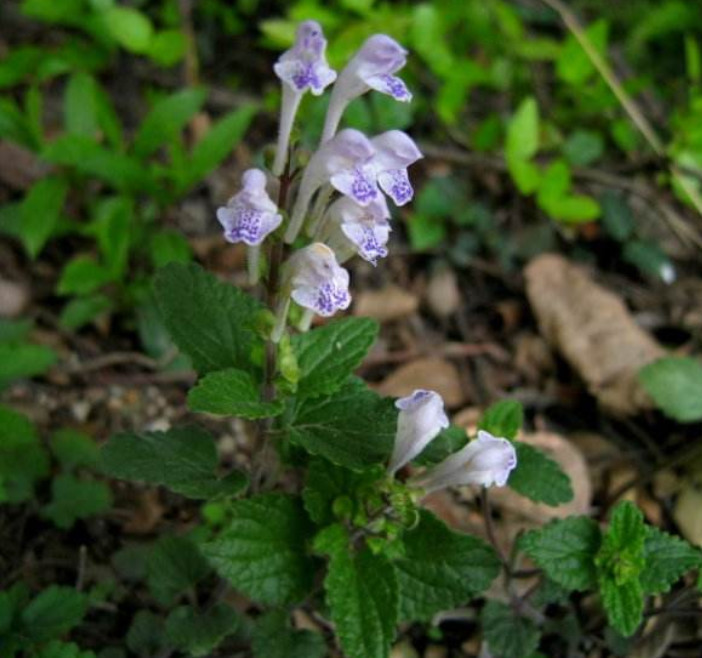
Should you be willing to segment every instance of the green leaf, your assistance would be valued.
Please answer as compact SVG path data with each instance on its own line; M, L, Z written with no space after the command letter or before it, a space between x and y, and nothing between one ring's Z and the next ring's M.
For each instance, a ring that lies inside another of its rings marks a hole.
M656 594L667 592L674 583L688 571L692 569L698 569L702 567L702 551L678 537L666 533L654 527L646 526L646 536L644 542L644 554L645 564L644 569L640 576L640 581L645 594Z
M593 221L599 217L601 213L601 209L596 200L590 197L582 195L569 195L563 197L551 199L544 208L553 218L562 222L574 224Z
M182 427L163 432L152 432L121 434L111 437L101 452L103 471L113 477L132 480L140 480L165 486L175 492L191 498L199 499L234 495L247 484L244 475L236 471L222 478L215 476L218 460L215 442L208 432L196 427Z
M510 120L508 125L506 139L506 156L508 161L518 161L529 160L537 153L539 145L539 110L535 97L528 97L523 100Z
M561 520L555 520L539 529L527 532L520 541L520 547L552 580L571 590L585 590L595 587L597 580L594 560L601 544L601 532L596 522L588 517L574 516Z
M483 541L475 537L454 532L429 512L424 510L420 514L420 522L418 526L404 535L405 555L394 563L400 594L399 619L408 621L429 620L438 612L464 604L474 595L487 589L500 571L500 562L494 550Z
M427 466L437 464L466 445L469 439L465 428L455 426L451 425L439 433L414 461L414 463Z
M79 479L70 474L59 474L52 480L52 501L43 508L43 515L50 519L58 527L64 529L70 529L77 520L91 517L104 513L111 507L112 501L111 491L106 483L92 480Z
M604 580L611 580L618 584L622 584L638 579L644 568L644 542L646 535L646 529L643 519L643 514L637 506L628 501L621 501L613 510L609 527L604 535L600 549L595 560L600 581Z
M35 597L24 609L21 614L22 625L30 634L33 641L40 642L58 638L79 624L84 617L87 607L87 596L71 587L52 585Z
M60 216L69 187L64 179L52 177L47 177L34 184L25 197L20 208L22 222L21 227L21 239L24 246L31 258L36 258L52 234Z
M665 415L684 423L702 421L702 365L695 359L688 357L664 357L644 367L639 373L639 380Z
M164 144L175 138L179 138L181 132L189 121L201 108L206 98L206 91L201 88L187 88L179 91L158 101L151 109L142 122L133 143L133 151L137 157L143 158L151 154Z
M324 658L327 654L324 638L321 634L307 630L293 630L288 622L288 614L281 610L275 610L267 613L258 618L252 635L251 648L255 658Z
M33 323L31 319L10 320L11 319L0 318L0 343L13 343L22 342L28 338L29 334L33 327Z
M574 495L569 476L561 468L559 464L539 450L530 445L520 442L514 442L517 453L517 466L510 475L508 484L513 490L535 502L542 503L552 506L557 506L571 501Z
M143 657L149 657L155 655L161 650L165 643L165 626L163 618L148 610L139 610L133 618L130 626L126 635L126 646L133 652Z
M90 256L78 255L68 262L63 269L57 287L57 293L61 295L88 295L109 282L112 278L111 273L102 265L98 263Z
M164 605L169 605L181 594L190 588L194 587L210 573L210 567L197 546L188 537L170 536L160 537L149 552L147 558L147 580L149 588L157 600Z
M507 159L508 170L515 184L520 192L525 195L529 195L533 193L538 189L541 178L541 172L538 166L527 160L513 159L511 160Z
M90 74L83 72L76 72L69 77L64 93L64 124L67 132L74 135L80 135L92 138L98 133L99 125L96 86L97 82Z
M323 394L328 395L341 388L350 375L360 364L375 340L379 329L377 322L369 318L346 318L293 337L292 344L294 352L297 357L300 375L297 391L298 397L309 397Z
M16 379L31 378L45 373L57 363L57 355L49 346L29 344L14 344L6 343L0 345L0 389Z
M540 631L533 621L517 615L509 605L491 600L486 603L481 615L484 637L489 647L490 654L496 658L526 658L537 650L540 639Z
M99 448L93 439L88 435L72 429L62 429L53 434L50 441L50 449L63 468L69 470L79 467L97 468L99 458Z
M554 206L567 195L571 188L572 183L570 169L569 165L563 159L557 159L548 166L543 174L539 184L537 199L539 205L548 211L553 206Z
M229 114L213 126L210 130L195 146L192 152L187 177L183 184L184 189L188 189L201 181L227 157L242 138L257 110L255 105L245 105Z
M574 36L570 35L566 40L556 64L556 70L558 75L562 80L576 88L584 83L595 74L596 70L588 55ZM587 27L585 34L588 40L602 57L607 58L608 23L604 20L599 20Z
M181 232L170 230L161 230L151 235L150 254L152 263L155 269L163 268L170 263L177 263L188 264L192 259L192 251L188 241Z
M197 385L189 391L187 401L188 407L191 411L254 419L277 416L283 411L283 403L279 400L268 402L261 400L261 388L249 373L232 368L224 370L210 373L198 381Z
M77 135L64 135L57 138L47 145L41 154L42 158L53 164L72 167L82 174L95 177L107 183L116 189L127 192L153 192L154 184L150 174L137 160L122 153L116 152L98 144L89 137Z
M178 607L170 613L166 621L166 632L169 642L178 649L196 657L211 655L213 651L226 636L237 631L239 624L238 617L232 608L219 602L212 608L203 612L199 612L189 606Z
M61 327L70 330L76 330L95 319L100 315L108 311L112 306L112 302L110 298L102 294L96 294L86 297L76 298L69 301L63 308L59 319Z
M26 417L6 407L0 406L0 481L4 490L4 500L13 503L21 502L32 497L34 484L49 474L49 458L41 443L34 427Z
M479 424L479 428L488 432L496 437L501 437L513 440L521 428L523 421L523 408L520 402L512 400L504 400L491 405L484 413Z
M367 548L358 553L353 553L350 548L348 533L341 525L333 525L325 529L315 540L315 547L319 552L329 555L330 561L324 584L327 600L340 644L346 658L387 658L394 635L398 614L398 587L391 563L383 555L375 555Z
M602 157L605 146L603 138L601 134L597 132L586 130L575 130L568 138L563 147L563 153L570 163L574 166L587 166L592 164Z
M444 220L432 218L422 214L415 214L408 223L408 227L410 240L413 250L418 251L423 251L432 249L437 247L443 242L446 237L447 231L443 221Z
M196 369L202 374L231 367L249 371L256 369L252 355L262 353L264 343L254 332L255 319L261 308L260 304L251 297L233 286L218 281L214 276L195 264L183 265L174 263L165 267L156 274L154 288L158 306L165 324L177 346L191 358Z
M631 237L635 229L635 222L631 208L623 196L611 190L607 190L602 196L600 202L602 210L602 217L601 222L604 229L611 237L619 242L625 242Z
M153 26L149 18L143 13L130 7L114 6L102 14L109 33L125 49L134 53L143 54L148 51L153 37Z
M230 509L232 518L218 537L206 544L203 550L220 575L225 578L237 589L257 602L273 605L282 605L300 601L311 589L314 573L314 562L307 553L306 544L312 532L312 526L303 508L300 500L283 494L266 494L233 502Z
M324 457L335 464L357 470L385 461L391 452L396 429L397 413L391 400L383 398L356 381L352 381L332 396L307 399L300 403L286 432L289 439L312 454Z
M96 658L95 652L81 650L79 646L74 643L67 643L56 640L53 640L34 653L32 653L33 658Z
M676 274L675 269L669 258L659 244L650 240L631 238L623 245L622 256L624 261L635 266L644 276L653 278L670 284L675 278Z
M95 219L91 224L91 232L97 239L105 264L105 268L112 279L119 279L125 274L128 264L131 236L133 232L132 219L134 212L134 203L132 198L124 196L106 198L98 206Z
M626 637L632 636L642 621L644 601L643 591L640 583L636 579L618 584L613 580L606 579L600 582L600 592L609 623L614 629Z
M153 37L149 46L147 54L154 61L161 66L165 67L169 67L173 66L183 59L187 50L187 39L181 30L175 29L158 31Z

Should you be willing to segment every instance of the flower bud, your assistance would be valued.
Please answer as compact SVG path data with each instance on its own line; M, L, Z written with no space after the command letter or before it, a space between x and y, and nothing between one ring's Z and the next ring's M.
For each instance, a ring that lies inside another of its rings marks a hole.
M406 62L407 51L388 35L378 34L368 38L353 58L342 71L333 89L323 131L322 143L331 138L337 130L341 117L345 109L352 100L371 89L387 94L400 101L407 102L413 97L402 80L393 74L404 66Z
M410 396L396 400L395 406L400 409L393 453L388 468L388 473L392 474L419 455L426 447L442 430L449 426L449 420L444 410L444 401L438 393L427 390L415 390Z
M477 438L433 468L418 477L413 479L412 483L423 488L428 492L451 486L479 485L484 487L505 485L511 472L517 465L516 451L512 443L504 438L497 438L483 430L479 430Z
M260 245L263 240L281 224L282 218L275 203L271 200L266 190L266 177L263 171L256 169L248 169L242 176L242 189L228 201L227 205L217 209L217 218L224 230L224 238L231 243L243 242L249 246Z
M396 205L401 206L406 204L412 199L414 192L408 177L407 167L423 157L413 140L404 132L397 130L390 130L370 140L376 151L372 161L376 172L378 182L382 190L392 198Z
M301 306L325 317L333 316L336 311L346 309L350 305L351 299L348 289L350 276L346 270L338 265L334 252L323 243L314 243L294 253L288 262L286 276L289 282L291 298Z

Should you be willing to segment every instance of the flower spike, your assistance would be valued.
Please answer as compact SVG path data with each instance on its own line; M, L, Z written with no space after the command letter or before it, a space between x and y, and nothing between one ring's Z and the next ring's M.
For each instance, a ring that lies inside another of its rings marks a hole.
M387 470L391 475L419 455L426 447L441 431L449 426L449 420L444 410L444 402L440 395L432 390L416 390L409 396L397 400L395 406L400 409L393 453Z
M300 24L297 31L295 44L281 56L274 66L274 71L282 82L283 97L281 105L280 128L273 173L277 176L281 175L285 165L292 127L302 95L308 90L314 95L320 95L328 85L336 80L336 72L329 67L325 54L327 44L320 25L315 21L310 20Z
M477 438L433 468L410 482L429 492L451 486L477 485L487 487L505 485L511 472L517 465L516 451L512 443L504 438L495 437L488 432L480 430Z
M408 102L413 97L402 80L393 75L406 64L407 51L388 35L378 34L367 39L353 58L342 71L333 89L322 137L322 143L330 139L336 132L343 112L352 100L371 89L391 96L399 101Z

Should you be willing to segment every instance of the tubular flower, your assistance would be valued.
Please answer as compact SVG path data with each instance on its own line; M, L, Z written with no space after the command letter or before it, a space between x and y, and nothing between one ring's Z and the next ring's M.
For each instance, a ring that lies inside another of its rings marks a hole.
M477 438L433 468L413 480L412 484L422 487L429 492L451 486L479 485L484 487L505 485L511 472L517 466L517 456L514 446L507 439L495 437L488 432L480 430Z
M328 208L325 227L322 232L326 242L340 257L341 262L355 253L375 266L378 259L386 257L388 252L386 247L391 229L388 219L390 215L384 196L380 195L366 207L360 206L347 197L341 197Z
M243 242L250 246L259 246L266 237L280 226L282 218L275 203L271 200L266 190L266 177L263 171L256 169L248 169L242 176L242 189L228 201L227 205L217 209L217 218L224 230L224 236L227 241L233 243Z
M413 140L404 132L397 130L390 130L370 140L376 151L373 160L378 182L382 190L399 206L405 205L412 199L414 192L408 177L407 167L423 157Z
M407 51L388 35L377 34L368 38L353 58L342 71L333 89L323 131L322 143L331 138L337 130L343 112L352 100L371 89L391 96L397 100L404 102L410 101L412 96L402 80L393 75L406 64Z
M308 90L314 95L320 95L329 84L333 83L337 76L335 71L330 68L326 60L325 52L327 43L320 25L314 21L305 21L299 25L294 46L284 53L274 66L274 71L282 82L283 94L281 106L280 125L276 155L272 171L277 177L282 173L285 165L292 128L302 95Z
M341 131L331 140L322 145L310 160L304 172L285 238L288 243L293 242L299 231L314 193L325 183L329 182L335 189L351 198L361 206L366 206L380 195L376 181L376 173L371 161L375 151L369 139L359 131L352 129L346 129Z
M389 474L393 474L420 454L426 447L442 430L449 426L449 420L444 410L444 402L440 395L432 390L415 390L410 396L396 400L395 406L400 410L392 456L387 470Z
M295 302L319 315L326 317L332 316L339 310L347 309L350 304L351 298L348 289L350 277L347 270L338 265L334 252L328 247L321 243L314 243L295 253L289 261L289 279L291 291L290 296Z

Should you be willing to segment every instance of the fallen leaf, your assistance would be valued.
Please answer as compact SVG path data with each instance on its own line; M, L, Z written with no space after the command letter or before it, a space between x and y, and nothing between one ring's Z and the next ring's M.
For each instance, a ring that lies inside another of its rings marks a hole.
M673 514L676 522L680 529L682 535L691 543L702 548L702 515L699 510L702 509L702 491L692 483L686 483L679 495L676 501Z
M395 285L390 285L381 289L361 292L355 296L354 315L371 317L382 323L408 316L416 312L419 306L419 298L412 293Z
M437 317L443 319L452 315L459 307L461 300L461 296L455 273L450 267L443 266L435 269L430 276L426 291L426 301L429 307Z
M640 385L637 376L642 367L664 355L665 351L652 337L637 325L622 300L590 279L582 269L558 255L547 254L534 259L525 270L528 296L542 334L551 345L561 353L586 383L588 389L607 410L616 415L629 415L653 407L652 401Z
M417 359L406 364L397 369L380 384L376 390L383 395L394 397L403 397L409 395L416 389L426 389L435 391L442 396L447 407L452 408L460 405L465 402L465 397L457 368L449 361L434 357L426 357Z

